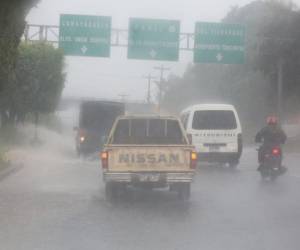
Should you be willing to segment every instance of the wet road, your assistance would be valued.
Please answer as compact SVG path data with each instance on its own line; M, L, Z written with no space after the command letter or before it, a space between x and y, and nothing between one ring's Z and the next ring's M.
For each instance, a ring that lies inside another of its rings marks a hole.
M273 183L262 183L253 165L256 158L254 150L246 149L239 170L233 171L225 168L209 167L200 167L192 191L191 202L184 203L177 200L176 195L165 191L148 192L131 189L114 204L105 201L101 172L97 161L83 161L76 159L73 155L63 152L59 154L55 151L39 149L32 157L29 152L24 162L24 167L0 181L0 250L43 250L124 249L128 250L141 249L170 249L237 250L246 249L265 250L300 249L300 168L298 168L300 155L288 155L285 160L290 169L287 174Z

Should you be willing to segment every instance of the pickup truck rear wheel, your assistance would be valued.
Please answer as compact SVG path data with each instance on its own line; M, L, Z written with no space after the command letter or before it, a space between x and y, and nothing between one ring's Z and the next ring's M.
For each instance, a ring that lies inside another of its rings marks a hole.
M110 201L115 200L117 197L119 192L118 191L118 186L117 184L112 182L108 182L107 184L106 182L105 189L105 195L107 200Z
M230 162L229 163L229 167L232 169L236 169L239 163L239 161L232 161Z
M183 183L178 185L178 197L179 199L184 201L189 200L191 191L191 188L190 183Z

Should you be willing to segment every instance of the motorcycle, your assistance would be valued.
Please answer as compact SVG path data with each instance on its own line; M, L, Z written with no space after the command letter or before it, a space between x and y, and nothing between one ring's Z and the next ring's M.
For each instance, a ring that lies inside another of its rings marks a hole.
M274 180L279 176L285 173L287 169L283 166L282 165L282 159L283 157L282 152L282 148L279 146L272 146L274 147L269 147L261 149L263 153L262 152L262 157L260 166L259 166L258 170L260 173L263 180L268 179Z

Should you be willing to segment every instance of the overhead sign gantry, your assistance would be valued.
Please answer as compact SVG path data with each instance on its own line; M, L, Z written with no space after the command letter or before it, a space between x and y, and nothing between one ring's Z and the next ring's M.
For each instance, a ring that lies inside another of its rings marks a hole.
M170 61L178 61L179 57L179 48L180 26L180 21L170 20L147 19L137 18L131 18L129 22L128 56L129 59L159 60Z
M74 15L67 15L65 14L60 16L59 43L59 47L63 49L65 55L74 56L106 57L110 57L111 37L111 17L96 16Z
M245 60L245 39L246 31L244 26L239 24L216 23L196 22L195 33L194 58L194 63L204 63L227 64L243 64Z
M127 47L127 55L128 59L152 60L165 61L179 61L179 50L186 50L194 52L194 63L223 64L244 64L246 56L246 48L245 44L246 36L246 27L240 24L197 22L194 33L180 33L180 21L176 20L151 19L139 18L130 18L128 30L121 30L127 34L125 43L119 44L119 30L112 29L111 21L111 17L99 16L69 15L62 14L60 19L59 34L59 47L64 50L65 55L76 56L110 57L110 50L111 46L118 46ZM115 33L117 34L116 41L112 41ZM186 40L186 46L182 46L184 40Z

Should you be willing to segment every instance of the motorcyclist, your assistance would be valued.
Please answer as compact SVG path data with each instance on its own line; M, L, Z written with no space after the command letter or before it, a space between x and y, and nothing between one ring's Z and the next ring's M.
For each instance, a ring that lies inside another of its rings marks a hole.
M255 142L258 143L262 143L263 141L263 145L259 148L258 159L260 166L258 170L259 170L262 165L263 160L264 156L266 150L270 149L272 147L280 145L285 143L287 139L287 137L285 133L278 123L278 118L275 116L271 116L267 118L267 126L260 130L257 134L255 138Z

